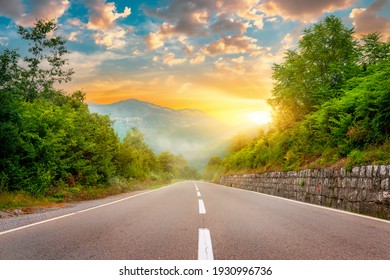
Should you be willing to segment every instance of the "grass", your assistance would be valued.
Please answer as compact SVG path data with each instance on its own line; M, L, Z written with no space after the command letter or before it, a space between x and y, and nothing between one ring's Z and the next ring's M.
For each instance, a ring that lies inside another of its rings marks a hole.
M37 197L33 196L28 193L23 191L11 192L4 191L0 192L0 211L10 211L16 209L45 208L59 207L65 203L87 200L98 199L133 191L150 189L151 190L157 189L173 182L171 181L155 181L147 180L143 181L127 180L115 178L110 181L108 186L102 187L85 187L81 186L65 187L60 187L53 190L45 196Z
M4 192L0 193L0 210L10 210L18 208L35 207L49 207L59 202L60 201L54 201L50 198L46 197L37 198L32 196L25 192L19 191L21 192Z

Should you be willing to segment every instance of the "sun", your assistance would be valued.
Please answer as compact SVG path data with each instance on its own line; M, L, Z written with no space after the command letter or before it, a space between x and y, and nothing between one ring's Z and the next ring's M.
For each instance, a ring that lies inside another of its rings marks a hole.
M269 123L272 121L272 117L270 112L268 111L254 111L256 112L251 112L247 114L248 118L252 123L260 125Z

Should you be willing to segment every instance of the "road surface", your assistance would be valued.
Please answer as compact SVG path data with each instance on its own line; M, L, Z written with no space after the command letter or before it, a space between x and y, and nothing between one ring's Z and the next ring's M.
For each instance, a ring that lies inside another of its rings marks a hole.
M0 259L53 259L57 260L62 259L106 259L163 260L230 259L267 259L292 260L307 259L353 259L390 259L390 223L388 222L261 194L198 181L186 181L152 191L140 193L106 204L20 227L0 232Z

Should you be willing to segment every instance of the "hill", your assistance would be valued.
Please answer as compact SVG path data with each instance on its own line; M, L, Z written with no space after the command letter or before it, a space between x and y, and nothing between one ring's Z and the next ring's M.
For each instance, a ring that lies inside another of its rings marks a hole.
M181 154L188 161L190 165L198 169L202 169L211 155L224 155L228 144L228 140L235 134L236 130L228 125L212 117L201 111L192 109L186 109L176 110L171 108L159 106L155 104L134 99L129 99L110 104L88 104L90 112L109 116L114 122L114 128L118 135L122 140L127 131L134 127L138 128L144 135L146 143L153 149L155 153L160 153L168 150L176 154Z

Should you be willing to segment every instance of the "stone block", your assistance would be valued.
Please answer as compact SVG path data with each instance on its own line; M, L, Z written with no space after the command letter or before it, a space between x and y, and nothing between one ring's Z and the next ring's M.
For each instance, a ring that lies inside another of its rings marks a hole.
M367 190L365 189L364 188L361 192L360 201L365 201L367 198Z
M342 188L348 189L351 188L351 184L352 178L346 177L345 177L342 182Z
M380 190L381 186L381 179L379 178L373 178L372 183L373 181L372 187L372 191L376 191Z
M348 196L348 200L351 201L357 201L358 192L357 190L353 190L349 192Z
M351 181L351 188L357 188L358 186L358 178L352 178Z
M387 173L388 175L387 169L385 165L380 165L379 170L379 176L382 177L386 177Z
M364 178L362 184L362 189L364 189L371 190L372 188L372 178Z
M374 165L373 168L373 177L378 177L379 171L379 166L378 165Z
M360 168L359 177L365 177L366 175L366 166L361 166Z
M366 177L367 177L371 178L373 174L373 166L369 165L370 166L366 166Z
M352 168L351 175L353 177L357 177L359 176L360 168L356 166Z
M322 186L325 187L329 187L330 183L329 185L329 178L327 177L326 176L322 182Z
M325 172L324 176L327 178L333 178L335 174L334 170L332 169L325 169L324 174Z
M381 189L387 191L385 190L389 190L389 178L387 178L382 180L381 181Z

